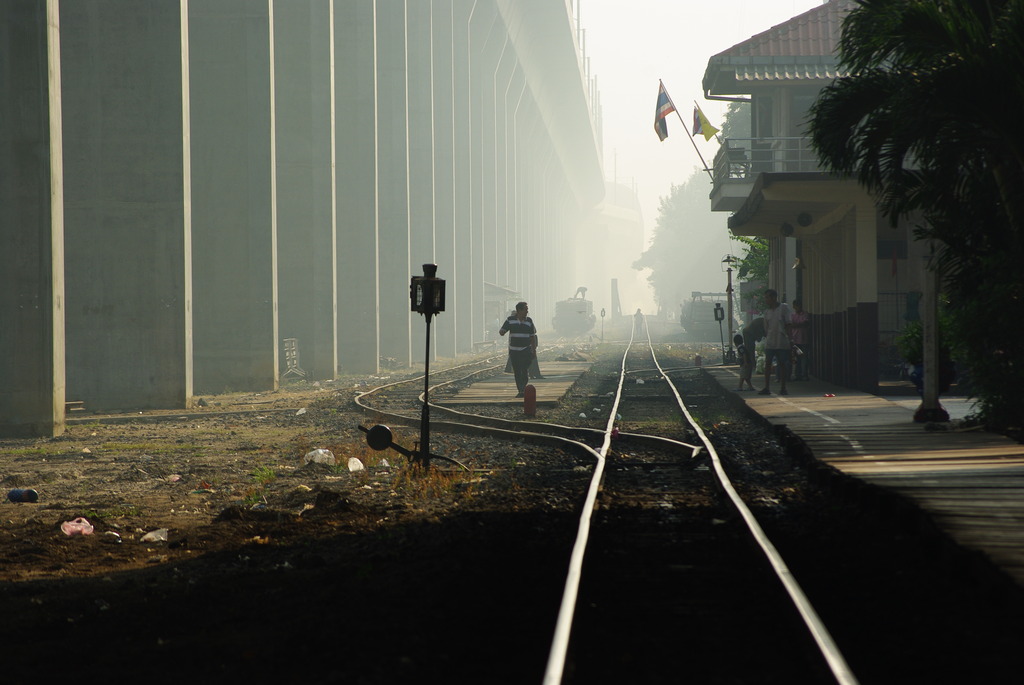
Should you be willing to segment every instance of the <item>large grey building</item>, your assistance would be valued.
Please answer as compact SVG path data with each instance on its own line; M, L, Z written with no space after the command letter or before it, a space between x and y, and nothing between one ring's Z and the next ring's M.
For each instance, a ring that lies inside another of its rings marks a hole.
M572 253L587 214L603 197L599 127L593 87L583 68L573 6L563 0L3 0L0 17L0 435L55 435L63 430L66 401L81 401L91 410L186 406L200 393L276 388L282 372L282 340L297 340L303 367L313 379L377 371L383 358L407 365L423 360L421 318L409 312L408 279L433 262L447 282L447 310L435 320L436 355L448 358L471 350L489 326L484 293L496 288L530 301L537 322L549 321L554 302L578 286Z

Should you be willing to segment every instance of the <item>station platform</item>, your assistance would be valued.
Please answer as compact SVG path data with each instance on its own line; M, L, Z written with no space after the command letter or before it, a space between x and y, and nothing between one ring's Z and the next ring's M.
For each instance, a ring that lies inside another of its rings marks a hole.
M528 382L536 388L537 405L550 405L557 404L576 381L593 363L588 361L548 361L540 360L539 367L543 377ZM506 404L511 403L522 404L522 398L515 398L517 390L513 374L502 374L500 376L475 383L453 396L430 401L440 406L467 404Z
M921 401L915 396L877 396L813 380L788 383L788 395L761 395L752 390L738 391L738 366L704 367L726 390L736 393L752 410L774 425L783 425L804 442L816 459L863 481L895 491L928 515L931 521L962 547L981 552L1018 584L1024 587L1024 445L1006 437L978 429L950 431L951 424L925 424L913 422L913 415ZM967 399L939 397L951 418L961 418L971 410ZM754 378L755 388L763 388L763 378Z

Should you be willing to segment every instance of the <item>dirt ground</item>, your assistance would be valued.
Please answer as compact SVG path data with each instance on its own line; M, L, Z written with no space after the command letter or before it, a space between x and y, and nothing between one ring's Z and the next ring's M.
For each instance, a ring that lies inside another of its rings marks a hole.
M0 484L38 492L38 503L0 503L0 650L10 670L42 682L119 676L153 683L322 681L348 683L540 683L564 576L576 526L580 474L570 457L537 474L537 457L507 444L435 433L430 451L456 458L475 470L413 479L398 453L371 451L357 426L375 422L356 411L350 400L357 391L381 379L351 379L317 385L292 383L275 392L204 397L194 410L74 417L65 434L55 439L0 441ZM766 514L813 592L823 596L868 683L971 682L970 674L1019 672L1020 596L949 576L916 534L899 533L888 520L865 519L860 502L843 504L820 492L792 510L792 528ZM738 466L747 439L763 446L764 436L732 419L726 451ZM68 536L60 527L81 516L94 527L92 534ZM337 464L304 463L315 449L331 450ZM396 442L410 448L417 436L412 428L395 428ZM845 549L846 531L871 551ZM731 410L727 403L706 410L722 417ZM755 475L774 472L757 465L745 468ZM165 529L167 540L144 539ZM783 491L794 485L787 471Z
M500 473L441 473L427 478L413 477L400 453L369 450L357 425L373 425L349 401L355 393L380 379L350 379L317 385L299 382L273 392L204 397L195 410L73 417L64 434L54 439L0 441L0 516L0 610L8 619L0 630L0 650L19 663L32 664L45 683L67 675L130 675L156 682L246 678L250 683L313 675L331 682L403 682L438 676L468 682L475 670L500 661L510 640L535 658L519 662L495 682L526 682L542 671L552 618L537 619L536 611L552 612L559 602L549 569L565 566L572 520L561 515L575 504L549 489L529 487L523 466L502 447L434 434L430 451L457 458L472 468L496 453L505 461ZM526 583L529 597L510 616L503 590ZM5 496L11 488L36 490L37 503L11 503ZM94 529L90 535L67 535L61 525L84 517ZM337 464L304 463L315 449L331 450ZM413 429L396 427L395 442L411 448L417 437ZM473 625L493 624L496 612L509 620L474 636ZM533 632L512 628L526 622L545 626Z
M321 384L292 383L278 391L202 397L197 408L184 411L151 411L111 415L72 415L64 435L49 440L0 440L0 479L4 494L0 532L0 580L82 577L184 560L213 551L268 544L270 539L252 534L244 522L267 517L260 512L272 512L283 536L294 534L286 523L315 508L324 488L367 517L354 516L353 526L374 525L396 517L426 515L430 507L442 504L422 491L427 485L402 480L406 458L393 451L376 452L368 448L358 424L373 425L348 402L362 383L338 381ZM90 535L66 535L60 526L82 517L94 528ZM11 503L6 494L13 488L36 490L37 503ZM411 429L396 428L396 441L410 447L416 437ZM334 463L306 459L319 449L330 450ZM467 487L461 482L447 489L457 498L456 486ZM161 536L165 530L167 541L143 539Z

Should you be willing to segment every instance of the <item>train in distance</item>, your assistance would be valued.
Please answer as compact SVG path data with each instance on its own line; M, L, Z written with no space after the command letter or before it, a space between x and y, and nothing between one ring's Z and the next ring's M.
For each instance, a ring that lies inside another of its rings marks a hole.
M719 342L722 330L728 332L728 321L720 322L715 317L715 305L719 304L723 310L728 311L727 301L728 293L716 293L692 291L690 300L682 305L679 320L680 325L684 330L684 340L691 342ZM734 329L739 329L739 322L734 319Z
M552 320L552 326L557 333L563 336L570 337L582 335L590 331L596 323L596 317L593 310L593 302L586 299L587 287L579 287L573 297L555 302L555 315Z

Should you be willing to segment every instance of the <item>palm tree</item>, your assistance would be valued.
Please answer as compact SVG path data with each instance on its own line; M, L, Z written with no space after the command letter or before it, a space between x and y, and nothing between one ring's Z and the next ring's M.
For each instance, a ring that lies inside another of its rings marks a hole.
M839 57L847 75L824 89L812 109L811 132L813 143L826 166L838 173L853 176L875 194L880 207L893 224L911 215L925 219L914 231L919 239L935 239L940 248L939 268L949 300L954 348L970 368L983 419L998 426L1020 425L1024 376L1024 339L1018 330L1024 314L1019 275L1024 256L1024 135L1019 119L1024 109L1024 0L861 0L844 20Z

